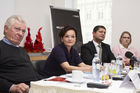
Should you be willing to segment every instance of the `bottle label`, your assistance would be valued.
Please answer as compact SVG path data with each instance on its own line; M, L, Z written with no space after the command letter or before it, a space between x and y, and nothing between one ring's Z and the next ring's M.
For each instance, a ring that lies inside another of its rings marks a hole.
M100 64L96 64L96 69L100 70Z

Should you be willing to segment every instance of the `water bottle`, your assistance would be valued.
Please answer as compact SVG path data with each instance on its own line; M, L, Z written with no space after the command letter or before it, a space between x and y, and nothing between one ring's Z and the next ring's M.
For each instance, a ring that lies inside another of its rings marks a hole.
M93 81L98 82L99 82L100 78L100 69L101 63L98 55L96 54L95 54L93 59L92 62L92 69Z
M122 70L122 65L123 59L121 55L119 53L118 56L116 58L116 62L117 70L117 74L121 74Z

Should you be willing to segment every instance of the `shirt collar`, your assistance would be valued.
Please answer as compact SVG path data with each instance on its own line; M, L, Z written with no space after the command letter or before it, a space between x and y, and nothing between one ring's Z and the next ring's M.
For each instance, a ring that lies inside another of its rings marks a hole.
M128 51L130 47L128 45L128 48L126 48L121 44L120 43L120 47L124 49L128 49Z
M12 43L7 39L5 38L2 39L6 44L11 45L15 47L19 47L19 46Z
M94 45L97 47L98 45L102 45L100 44L99 44L93 40Z

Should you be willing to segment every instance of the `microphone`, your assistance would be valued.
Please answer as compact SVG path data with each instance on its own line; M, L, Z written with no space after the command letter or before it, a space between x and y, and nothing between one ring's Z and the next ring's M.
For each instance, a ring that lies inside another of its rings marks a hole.
M125 53L125 56L131 60L133 60L137 62L140 62L140 58L135 57L132 52L128 51Z
M130 59L130 66L133 67L129 69L134 69L134 62L140 62L140 59L138 59L133 55L134 54L129 51L128 50L125 54L126 57Z

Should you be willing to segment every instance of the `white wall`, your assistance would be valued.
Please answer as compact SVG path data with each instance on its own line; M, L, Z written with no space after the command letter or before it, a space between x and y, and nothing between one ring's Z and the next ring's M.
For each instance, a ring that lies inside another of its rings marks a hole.
M31 36L33 40L34 41L36 37L35 35L36 35L39 28L40 27L42 26L43 28L41 32L44 45L45 49L53 47L52 46L52 40L50 18L50 14L49 5L52 5L58 7L64 7L71 8L72 4L69 2L73 2L73 0L32 0L0 0L0 39L4 38L3 37L3 27L4 23L7 18L8 17L14 14L18 14L24 17L27 23L27 26L31 28ZM140 0L113 0L113 3L112 8L113 6L112 12L112 16L113 22L112 20L113 25L112 30L112 46L119 44L119 38L121 33L125 30L129 31L132 35L132 45L136 47L139 52L140 52L140 47L139 38L140 32L138 26L139 28L140 20L140 10L139 12L140 6ZM21 45L23 46L25 39L24 39ZM68 5L69 4L71 5Z
M49 6L52 5L58 7L65 7L65 0L0 0L0 9L4 11L0 11L0 16L2 16L1 19L3 19L5 21L7 18L8 17L14 14L17 14L23 16L27 24L27 26L31 28L31 36L33 40L33 43L36 37L37 32L40 27L43 27L42 31L41 29L42 38L44 45L45 49L50 48L52 47L51 42L53 42L51 36L51 32L50 15L50 10ZM2 39L3 35L2 36L3 32L4 31L0 31L0 39ZM23 46L25 41L25 37L21 44L21 46ZM0 28L3 27L4 22L3 24L0 24ZM1 6L2 5L4 6Z
M113 0L113 3L112 8L113 6L112 13L112 20L113 18L112 23L113 23L112 32L112 46L117 45L115 44L119 44L119 40L120 34L124 31L129 31L132 35L132 43L131 45L135 47L139 52L140 53L140 28L139 30L140 24L140 10L139 12L140 6L140 0Z
M15 2L14 4L15 0L0 0L0 39L2 39L4 35L3 36L3 31L5 20L6 22L7 17L10 17L8 16L14 14L15 6Z

